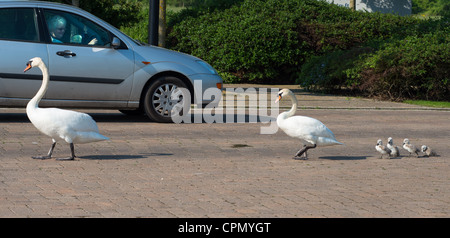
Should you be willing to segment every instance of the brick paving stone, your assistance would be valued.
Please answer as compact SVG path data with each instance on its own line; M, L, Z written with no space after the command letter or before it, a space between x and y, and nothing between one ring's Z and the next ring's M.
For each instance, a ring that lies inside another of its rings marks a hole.
M261 123L189 124L164 124L148 122L144 117L129 117L114 111L84 110L92 115L97 122L101 132L112 140L76 146L76 161L34 160L30 156L47 153L52 141L37 131L28 120L24 109L0 109L0 217L450 217L450 202L449 165L450 111L425 108L394 103L352 98L310 95L296 91L304 110L299 109L296 114L314 117L325 123L345 145L310 150L308 161L292 161L292 156L301 146L300 142L288 137L281 131L271 135L260 135ZM400 159L380 159L374 147L378 137L385 142L390 135L398 147L406 136L416 145L427 144L437 150L439 157L408 157L402 148ZM67 156L70 148L64 143L56 145L55 156ZM318 105L325 108L325 104L333 109L311 109ZM340 104L352 109L338 108ZM282 112L290 104L283 104Z

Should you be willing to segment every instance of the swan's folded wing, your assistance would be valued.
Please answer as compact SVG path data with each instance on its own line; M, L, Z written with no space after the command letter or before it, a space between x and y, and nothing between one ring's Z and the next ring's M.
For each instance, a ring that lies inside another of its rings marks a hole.
M335 137L332 131L328 128L320 121L314 118L303 116L296 116L288 118L287 118L285 122L285 127L289 128L297 134L306 134L314 136L326 137L335 138Z
M61 128L71 128L72 130L79 131L89 132L90 131L99 132L98 127L96 123L91 116L85 113L75 111L67 110L56 108L46 108L40 110L46 110L46 114L49 118L48 123L52 123Z

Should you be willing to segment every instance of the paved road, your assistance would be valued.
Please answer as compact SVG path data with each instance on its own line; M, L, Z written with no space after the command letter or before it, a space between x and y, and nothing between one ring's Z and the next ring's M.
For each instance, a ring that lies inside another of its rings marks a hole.
M104 111L84 110L92 115L98 123L101 132L112 140L76 146L76 161L34 160L29 156L47 153L51 140L38 132L28 120L23 109L0 109L0 217L450 217L450 147L450 111L441 111L362 99L312 95L298 91L301 100L298 114L315 117L325 123L345 145L310 150L307 162L290 159L302 144L280 132L269 135L260 135L261 123L231 123L161 124L148 122L145 118L124 116L116 111ZM378 138L385 140L390 136L394 138L394 143L400 146L406 136L416 145L425 144L437 149L439 157L406 157L407 152L402 150L400 159L379 159L374 147ZM67 156L70 152L68 145L62 144L56 147L54 156ZM325 100L327 107L336 102L336 108L318 109ZM351 109L343 109L342 103L354 101L346 107Z

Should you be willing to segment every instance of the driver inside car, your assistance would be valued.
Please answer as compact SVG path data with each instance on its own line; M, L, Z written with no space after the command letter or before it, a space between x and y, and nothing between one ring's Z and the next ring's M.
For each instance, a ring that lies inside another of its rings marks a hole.
M63 40L62 40L66 30L66 26L67 22L65 18L58 15L54 15L49 21L49 28L51 39L53 43L64 43ZM71 38L70 43L82 44L83 37L82 36L77 34L78 35L73 35ZM98 42L97 38L93 38L86 44L89 45L96 45ZM85 27L84 31L87 31L86 26Z
M49 22L49 28L51 39L53 43L63 43L62 39L65 33L66 27L66 20L62 17L58 15L56 15L52 17Z

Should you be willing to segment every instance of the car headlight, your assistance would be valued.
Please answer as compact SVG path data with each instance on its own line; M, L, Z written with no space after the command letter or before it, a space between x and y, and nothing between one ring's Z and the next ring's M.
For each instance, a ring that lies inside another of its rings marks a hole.
M218 74L216 70L210 65L204 61L199 61L201 60L197 61L195 61L206 69L213 74Z

